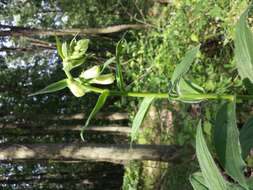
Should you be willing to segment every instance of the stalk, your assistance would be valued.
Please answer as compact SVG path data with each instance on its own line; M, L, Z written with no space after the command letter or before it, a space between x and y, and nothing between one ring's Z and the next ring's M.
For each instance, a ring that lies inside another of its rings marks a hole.
M110 96L117 96L136 97L143 97L141 98L148 97L154 97L157 99L167 99L171 98L173 100L187 99L196 100L227 100L232 101L236 99L243 100L253 100L253 95L240 95L220 94L186 94L176 97L172 97L167 93L163 93L143 92L129 92L127 91L123 92L110 90L109 93ZM91 86L85 86L86 89L92 92L99 93L101 93L105 90L103 89Z
M63 70L65 73L68 79L72 79L73 78L71 74L68 70L63 69Z

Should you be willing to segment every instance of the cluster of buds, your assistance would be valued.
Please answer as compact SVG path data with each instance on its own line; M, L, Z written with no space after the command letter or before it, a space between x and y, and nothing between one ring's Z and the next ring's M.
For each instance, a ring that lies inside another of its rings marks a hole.
M74 68L79 66L83 64L85 60L86 59L85 54L88 48L89 40L85 39L77 41L75 40L76 39L72 40L70 44L67 44L67 42L64 42L62 45L62 49L61 47L62 52L63 66L63 70L68 71L72 70Z
M86 58L85 54L88 48L88 46L89 40L85 39L77 41L74 38L69 45L65 42L62 44L60 48L58 48L58 52L61 56L63 60L63 69L68 77L67 81L67 85L71 92L77 97L82 97L88 91L85 86L93 84L108 85L113 83L115 79L114 75L112 73L106 74L102 74L101 68L98 66L94 66L84 71L80 74L78 78L73 78L70 73L70 71L74 68L79 66L83 64Z

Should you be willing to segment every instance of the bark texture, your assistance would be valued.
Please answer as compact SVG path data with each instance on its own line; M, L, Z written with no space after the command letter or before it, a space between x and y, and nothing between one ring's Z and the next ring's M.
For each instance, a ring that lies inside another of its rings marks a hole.
M9 124L0 124L0 130L1 134L16 134L14 133L23 134L34 134L32 135L39 134L45 134L62 132L67 131L80 131L83 126L84 125L55 125L39 127L35 127L27 125ZM127 126L115 125L109 125L107 126L91 126L85 129L87 131L116 133L122 133L127 134L131 132L131 128Z
M0 161L11 160L28 160L32 159L37 160L89 160L113 162L117 161L123 163L132 160L147 160L162 161L166 162L173 161L178 162L179 158L182 157L182 150L180 147L173 145L133 145L130 149L130 145L113 145L91 144L0 144Z
M0 36L28 36L26 37L39 35L40 36L59 36L74 35L78 34L79 35L90 35L107 34L119 32L132 29L135 30L144 29L148 27L147 25L139 24L126 24L111 26L103 28L81 28L61 29L42 29L34 28L22 27L7 25L0 25Z

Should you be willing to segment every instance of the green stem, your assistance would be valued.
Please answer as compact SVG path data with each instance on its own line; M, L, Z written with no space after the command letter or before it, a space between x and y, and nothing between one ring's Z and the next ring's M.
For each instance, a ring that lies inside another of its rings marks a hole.
M172 100L182 100L186 99L197 100L228 100L232 101L236 99L245 100L253 100L253 95L238 95L220 94L222 95L216 94L185 94L178 97L171 97ZM158 99L168 99L169 97L168 93L160 93L140 92L128 92L112 91L112 90L108 93L112 96L118 96L137 97L154 97ZM101 93L105 90L96 87L90 86L86 86L86 89L96 93Z
M63 69L68 79L72 79L73 78L70 72L66 70Z

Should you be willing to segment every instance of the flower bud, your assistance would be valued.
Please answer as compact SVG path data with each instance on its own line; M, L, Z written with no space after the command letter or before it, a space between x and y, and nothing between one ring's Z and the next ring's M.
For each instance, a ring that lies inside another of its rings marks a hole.
M85 95L85 90L83 86L78 82L72 79L68 79L67 81L67 85L70 90L74 95L74 96L79 97L83 97L81 96Z
M81 52L85 53L86 52L88 48L89 40L87 39L81 39L83 40L79 40L76 44L74 48L74 51L77 52Z
M98 77L100 74L100 70L99 66L95 66L91 67L92 68L86 70L81 73L80 77L86 79L90 79Z
M101 75L97 77L92 79L90 82L91 83L106 85L111 84L114 82L115 78L113 74L111 73L109 74Z

